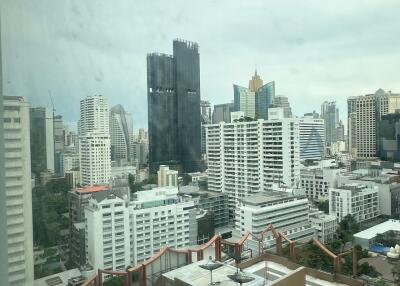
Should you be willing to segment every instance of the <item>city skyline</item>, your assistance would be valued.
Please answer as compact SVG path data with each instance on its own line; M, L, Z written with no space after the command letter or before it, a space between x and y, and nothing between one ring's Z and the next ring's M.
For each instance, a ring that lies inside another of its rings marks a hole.
M213 105L229 102L233 99L231 90L233 82L246 83L256 68L264 81L276 81L276 94L288 96L296 116L317 109L322 101L336 99L344 121L347 97L371 93L380 88L394 91L400 83L395 71L400 59L396 52L400 45L400 41L391 35L400 28L400 20L393 16L399 3L387 1L385 6L369 3L362 6L343 2L335 12L321 4L292 3L293 8L286 11L282 5L263 5L260 1L247 5L222 2L194 7L200 15L209 15L208 7L217 13L216 18L201 17L192 19L188 17L192 5L175 5L174 11L160 2L154 3L154 10L166 11L158 23L143 17L151 7L146 4L140 5L123 1L110 7L99 5L64 3L55 6L49 1L43 0L34 7L24 8L19 2L11 1L4 6L2 21L5 65L4 80L4 94L26 97L31 106L52 106L49 94L54 98L56 112L64 116L66 122L76 121L79 113L77 106L82 98L95 94L102 94L110 99L110 106L121 103L133 116L135 129L146 126L146 64L145 57L147 53L161 50L171 54L170 41L178 37L198 42L201 65L202 99L210 101ZM262 14L268 7L271 17L266 17L258 32L258 37L252 37L246 32L259 23L257 15ZM235 14L243 11L246 16L243 23L224 15ZM48 8L54 10L53 16L43 22L42 16L47 14ZM296 7L310 11L300 15L293 13ZM385 66L384 70L367 68L376 65ZM103 20L111 17L116 20L109 25ZM381 18L374 17L378 7ZM28 33L39 37L24 37ZM219 27L217 19L224 23ZM152 33L158 37L148 37ZM242 40L237 40L240 33ZM33 72L40 69L41 73ZM142 29L144 23L147 29Z

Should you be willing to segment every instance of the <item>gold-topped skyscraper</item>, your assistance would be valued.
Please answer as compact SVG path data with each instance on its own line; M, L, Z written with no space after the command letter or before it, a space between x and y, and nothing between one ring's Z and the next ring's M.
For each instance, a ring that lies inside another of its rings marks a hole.
M263 85L263 81L257 73L257 70L255 70L255 74L252 77L250 81L249 79L249 90L253 92L257 92Z

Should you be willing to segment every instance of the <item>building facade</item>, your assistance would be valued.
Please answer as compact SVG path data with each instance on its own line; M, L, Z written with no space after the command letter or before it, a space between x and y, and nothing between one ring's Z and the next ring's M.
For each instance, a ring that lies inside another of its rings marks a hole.
M339 122L339 110L336 106L336 102L332 101L332 102L325 101L321 106L321 118L324 119L325 125L325 136L326 146L330 146L334 142L338 141L336 128Z
M158 186L160 187L164 187L168 186L173 187L178 187L178 171L174 170L170 170L168 166L164 165L160 165L160 168L158 172L157 171L158 179Z
M244 112L245 116L249 117L254 119L256 116L256 97L255 92L251 91L247 88L237 85L233 85L234 93L234 111L240 111Z
M378 139L377 141L378 155L382 160L396 162L400 162L400 113L398 113L383 115L381 119L379 120L377 125L378 129Z
M111 161L119 161L123 160L127 162L131 161L133 156L132 157L131 150L132 150L131 146L133 135L133 122L132 117L130 113L126 113L124 109L121 105L116 105L110 109L110 118L109 128L111 148Z
M89 201L89 205L85 208L86 226L88 238L86 247L87 251L88 262L96 269L124 270L129 265L137 265L147 259L167 245L174 248L183 248L189 246L192 226L197 233L196 216L193 202L179 202L178 189L169 187L136 192L132 201L128 202L120 197L114 195L98 198L94 197ZM194 222L190 219L194 216Z
M272 105L275 98L275 83L276 82L272 81L260 87L256 92L256 114L257 118L267 120L268 118L268 110Z
M364 185L353 183L344 185L338 188L329 188L329 214L335 216L336 216L338 222L342 221L347 215L352 215L358 223L367 220L372 219L380 215L379 208L379 204L378 189L375 187L367 187Z
M267 225L271 224L285 234L291 239L298 240L308 240L314 236L315 230L311 225L309 219L309 208L307 198L295 196L280 192L271 192L267 193L253 195L241 200L236 210L235 221L235 227L243 235L248 231L255 235L260 236L261 232L265 229ZM275 245L275 239L269 232L264 238L264 244L267 244L271 247Z
M376 94L369 94L364 96L348 97L348 126L349 150L355 158L364 158L364 159L377 157L377 141L378 143L377 136L378 132L377 127L377 123L385 114L395 113L397 109L400 109L400 95L389 92L386 92L380 89L374 93Z
M22 97L8 96L4 96L4 109L3 118L5 157L5 194L7 227L2 230L6 232L8 241L6 249L1 250L8 254L7 264L8 282L4 285L32 285L34 278L33 237L31 171L31 162L30 125L29 121L30 117L29 105Z
M305 191L306 196L312 201L316 201L322 199L328 199L329 192L329 188L334 188L338 186L337 177L340 173L340 169L334 168L307 168L305 167L300 169L301 186Z
M299 119L299 129L300 159L301 161L308 160L322 160L325 156L325 127L323 119L317 119L308 117L304 117Z
M54 145L54 136L53 113L52 111L46 108L42 107L35 108L30 108L30 129L31 159L32 171L37 177L43 170L49 170L53 172L55 171L54 164L54 156L55 152Z
M184 172L191 172L196 171L200 168L201 152L201 133L200 104L200 67L198 47L197 43L180 40L173 40L173 56L155 53L147 55L148 115L149 145L149 153L150 173L156 173L160 164L180 163Z
M83 100L81 100L80 107L81 105L79 128L79 147L80 161L81 183L84 186L90 186L98 184L108 184L111 176L111 148L109 130L109 113L107 99L99 94L94 96L89 96Z
M60 176L62 175L61 164L61 157L64 150L65 138L65 134L63 119L61 115L55 115L54 118L53 122L54 132L54 158L55 162L54 163L55 173Z
M289 187L296 185L300 180L299 131L298 121L281 117L274 118L275 114L270 108L269 120L262 120L247 122L225 123L215 124L207 126L208 189L212 191L221 191L227 194L229 198L229 208L234 209L238 200L263 190L270 190L275 183Z
M212 115L212 123L215 124L222 122L229 123L231 122L231 118L230 113L234 111L234 103L224 103L226 104L222 104L214 105L214 107Z
M292 112L288 98L288 97L280 95L279 96L275 96L275 97L273 100L273 107L278 108L283 108L284 110L284 117L287 118L291 118L292 116Z

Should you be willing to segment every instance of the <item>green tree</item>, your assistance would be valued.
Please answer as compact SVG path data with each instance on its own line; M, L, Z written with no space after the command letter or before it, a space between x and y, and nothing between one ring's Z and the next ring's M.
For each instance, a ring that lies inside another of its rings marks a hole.
M124 286L124 278L121 276L113 276L113 277L106 279L103 283L104 286Z
M352 215L347 215L347 216L343 218L343 219L339 224L339 228L338 226L337 233L339 238L342 242L344 244L347 242L352 241L353 237L353 234L359 232L359 225L358 223Z

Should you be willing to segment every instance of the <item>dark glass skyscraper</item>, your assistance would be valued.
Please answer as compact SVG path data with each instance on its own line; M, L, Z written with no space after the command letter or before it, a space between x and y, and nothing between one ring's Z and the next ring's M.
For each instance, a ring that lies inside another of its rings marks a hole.
M183 172L191 172L196 171L200 168L201 152L201 131L200 108L200 69L198 47L196 43L179 40L173 40L173 56L154 53L147 56L148 109L149 153L150 172L155 174L160 164L180 164Z

